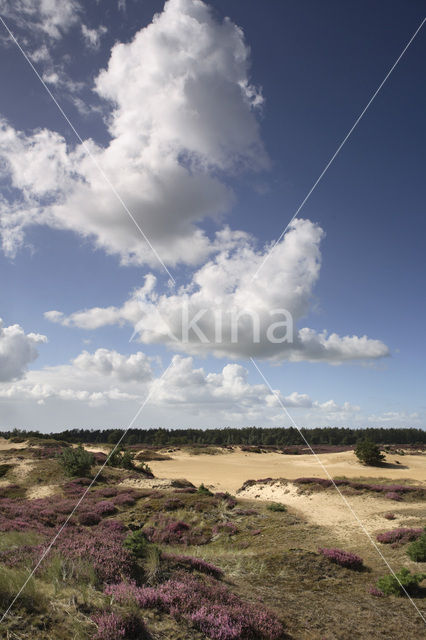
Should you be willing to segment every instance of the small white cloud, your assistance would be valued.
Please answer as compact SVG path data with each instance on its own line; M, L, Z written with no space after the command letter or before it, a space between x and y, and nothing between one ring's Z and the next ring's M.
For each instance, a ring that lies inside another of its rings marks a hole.
M4 382L18 379L24 376L29 364L37 358L38 354L36 345L47 342L46 336L34 333L25 334L24 330L17 324L6 327L0 318L0 382Z
M101 24L97 29L92 29L88 28L85 24L82 24L81 29L83 38L88 48L95 50L99 49L102 36L107 33L107 28Z
M76 0L0 0L0 12L5 18L13 21L18 27L37 31L54 40L58 40L78 21L81 10L81 4Z

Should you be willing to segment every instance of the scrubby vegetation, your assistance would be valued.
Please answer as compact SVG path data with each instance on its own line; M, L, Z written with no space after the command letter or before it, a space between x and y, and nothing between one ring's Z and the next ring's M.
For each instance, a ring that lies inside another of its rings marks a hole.
M426 574L413 574L405 567L394 575L393 574L389 574L379 579L377 583L377 587L384 595L391 595L404 596L406 592L413 596L419 591L419 584L426 578Z
M361 570L363 567L363 559L359 556L353 553L345 551L340 549L334 548L320 548L319 552L331 561L343 567L355 570Z
M94 458L92 454L87 451L80 445L76 448L64 448L59 456L59 460L66 474L70 476L88 476L91 468L94 463Z
M418 539L411 543L407 548L406 552L410 559L416 562L426 562L426 531L425 529Z
M287 511L287 507L284 504L273 502L267 505L267 509L270 511L277 512L283 512Z

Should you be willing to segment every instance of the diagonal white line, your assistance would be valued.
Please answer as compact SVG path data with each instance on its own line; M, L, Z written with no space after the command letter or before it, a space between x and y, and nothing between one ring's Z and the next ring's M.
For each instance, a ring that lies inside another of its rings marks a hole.
M31 572L3 614L0 620L0 625L9 612L44 559L48 554L73 515L80 505L108 462L108 461L121 443L129 430L131 428L151 397L155 384L153 383L146 397L129 424L101 467L76 504L58 531L54 536ZM163 372L158 381L162 380L172 365L172 361Z
M344 146L383 87L422 28L426 21L425 17L407 43L398 57L395 61L378 87L344 138L307 194L300 204L290 220L278 238L270 249L262 262L253 275L251 280L255 279L277 245L281 240L292 223L306 203Z
M423 621L426 625L426 619L425 617L398 578L391 566L362 522L347 499L336 484L329 472L327 468L313 449L281 400L279 395L271 386L269 382L252 357L249 358L271 392L275 397L283 410L311 452L330 480L344 503L358 523L360 527L367 537L388 568Z
M21 46L12 32L2 17L0 15L0 21L3 25L11 38L41 83L52 100L71 129L98 170L116 198L121 205L140 233L152 252L164 269L173 283L175 285L175 280L158 253L141 227L104 171L86 143L85 143L65 112L64 111L28 56Z

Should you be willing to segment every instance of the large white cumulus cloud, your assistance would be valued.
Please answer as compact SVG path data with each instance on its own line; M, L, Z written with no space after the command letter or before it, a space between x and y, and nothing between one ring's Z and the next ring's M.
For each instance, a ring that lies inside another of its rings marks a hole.
M369 360L389 355L389 349L383 342L363 336L341 336L298 326L311 308L313 289L319 277L321 262L320 242L323 236L322 228L310 221L300 219L295 221L283 240L275 248L254 279L253 275L265 259L265 252L256 250L249 235L225 230L219 234L222 250L195 272L191 282L174 293L157 293L155 276L147 277L144 287L136 291L122 307L92 308L65 316L58 311L47 312L46 317L54 322L86 329L95 329L105 325L128 323L135 328L137 339L146 344L164 343L172 349L199 355L210 353L220 356L239 358L257 357L275 360L343 362L353 360ZM288 340L278 343L271 340L269 331L274 323L283 321L282 309L287 310L293 329ZM184 331L185 318L196 319L197 330ZM233 331L234 318L239 318L237 332ZM258 340L254 328L256 323L259 327ZM220 333L217 331L219 317Z
M169 0L150 25L140 30L131 42L114 45L107 68L100 73L95 83L96 91L112 109L107 123L111 139L105 148L90 140L69 150L60 134L42 130L26 136L3 121L0 131L2 158L0 171L19 192L0 202L1 222L4 249L12 255L22 242L25 226L41 224L72 230L90 239L109 253L118 254L123 262L159 264L108 183L112 184L165 263L173 265L180 261L192 264L200 262L211 250L209 240L197 224L202 218L227 212L233 200L233 194L223 177L246 168L257 170L266 167L268 161L260 139L254 111L262 102L262 96L249 82L249 52L240 29L229 20L216 21L207 5L199 0Z
M3 326L5 325L0 317L0 382L11 381L22 377L25 373L29 364L37 358L38 354L36 346L41 343L47 342L46 336L35 333L26 334L20 325Z

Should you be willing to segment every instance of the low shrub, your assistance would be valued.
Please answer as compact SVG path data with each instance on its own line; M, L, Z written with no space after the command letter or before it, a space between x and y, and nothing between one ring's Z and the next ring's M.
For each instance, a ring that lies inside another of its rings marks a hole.
M418 539L410 544L407 548L406 552L410 559L416 562L426 562L426 531L424 531Z
M98 582L103 583L117 582L117 576L123 579L132 577L135 570L135 564L134 559L128 550L123 547L126 531L121 522L110 520L103 521L96 527L88 529L78 527L66 528L56 542L55 547L65 558L73 560L81 560L89 562L94 569Z
M392 544L394 545L405 544L408 542L416 540L421 536L423 532L423 528L395 528L397 529L390 530L377 535L376 538L378 542L385 544Z
M78 519L80 524L83 525L88 526L92 526L96 525L100 522L101 518L101 516L93 511L87 511L85 512L81 512L79 515Z
M402 501L402 496L398 493L394 491L390 491L386 493L385 494L385 498L396 501Z
M237 501L232 495L227 492L218 492L214 494L214 498L225 501L226 505L229 509L233 509L236 505Z
M160 557L164 560L171 561L197 571L204 574L209 575L217 579L223 578L224 572L220 568L200 558L189 556L163 553Z
M239 509L235 509L233 513L236 515L241 516L245 516L258 515L258 511L257 511L254 509L247 509L237 508Z
M267 509L274 512L285 512L287 511L287 507L283 504L274 502L267 504Z
M221 533L224 533L230 536L234 535L239 532L237 527L234 523L230 522L227 522L223 523L219 523L215 525L214 526L212 530L213 534L213 535L217 535Z
M140 618L134 614L130 613L126 614L118 614L114 612L105 612L91 617L97 626L97 631L92 640L134 640L136 639L141 640L146 637L146 627Z
M395 514L391 513L388 513L384 515L384 519L385 518L388 520L394 520L396 518Z
M171 498L167 500L166 500L163 505L163 509L167 511L172 511L184 508L184 504L180 499L176 498Z
M211 533L208 529L203 530L195 528L184 522L171 519L163 514L159 514L152 524L144 527L143 531L150 542L161 544L167 544L197 545L207 544L211 538Z
M112 501L115 506L130 506L134 504L136 500L136 498L133 494L129 493L122 493L114 497Z
M355 570L360 570L364 567L362 558L356 554L339 549L335 548L319 548L318 551L327 558L331 561L343 567Z
M418 590L420 582L426 578L426 574L413 574L405 567L394 575L392 574L388 574L380 578L377 583L377 587L386 595L396 595L401 596L405 595L405 591L410 594L415 594Z
M136 605L142 608L154 608L165 612L178 619L183 619L213 640L236 640L240 639L279 640L284 637L284 628L275 615L260 605L250 605L244 602L227 588L211 578L206 577L202 580L187 574L182 574L156 587L138 587L133 583L124 583L108 586L105 592L121 604Z

